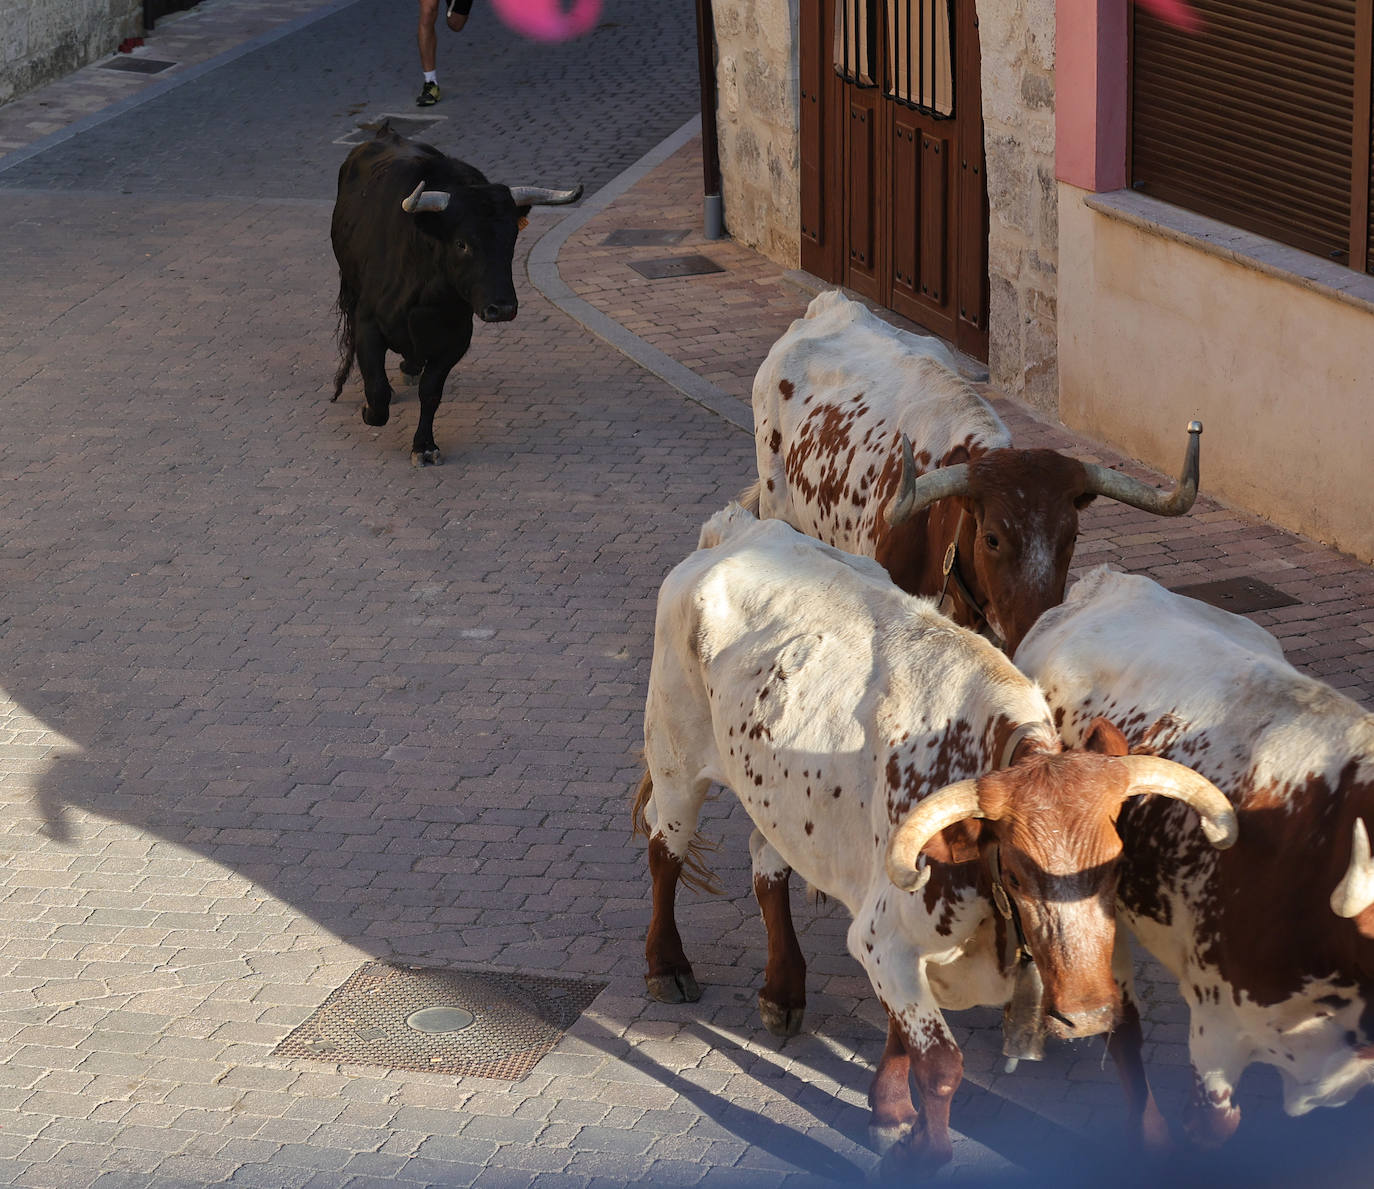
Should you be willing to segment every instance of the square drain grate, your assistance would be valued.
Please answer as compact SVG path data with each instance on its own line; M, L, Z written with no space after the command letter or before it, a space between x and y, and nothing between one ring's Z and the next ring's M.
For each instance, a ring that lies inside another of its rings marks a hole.
M1235 613L1244 613L1296 605L1301 601L1250 576L1236 578L1172 587L1174 592Z
M723 272L723 268L705 256L699 255L685 255L674 257L667 257L654 260L629 262L629 267L649 279L660 279Z
M619 228L609 233L602 241L602 246L659 246L675 244L684 239L687 233L684 229L663 229Z
M389 122L391 129L403 137L412 138L424 134L446 118L442 116L419 116L382 113L376 117L358 123L354 130L337 139L332 143L348 145L354 145L371 139L383 121Z
M178 63L128 55L120 55L100 64L100 68L132 73L155 74L171 68Z
M274 1050L276 1056L519 1081L551 1050L606 984L563 978L434 967L415 967L372 961L360 968Z

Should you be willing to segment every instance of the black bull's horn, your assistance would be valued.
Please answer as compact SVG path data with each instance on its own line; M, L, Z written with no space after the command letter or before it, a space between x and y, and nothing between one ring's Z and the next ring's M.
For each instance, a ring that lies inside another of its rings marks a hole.
M571 189L561 190L529 186L516 186L510 188L512 198L517 206L540 205L561 205L577 201L582 196L583 188L580 184Z
M516 206L546 205L557 205L575 202L581 197L584 188L580 184L572 189L560 190L529 186L518 186L510 188L512 198ZM402 209L407 213L433 212L446 210L452 197L447 191L427 191L422 181L409 196L402 201Z
M402 201L402 209L407 213L435 212L445 210L449 204L451 195L444 191L425 191L423 180L409 196Z
M1162 492L1141 481L1098 464L1084 463L1086 482L1083 494L1101 495L1157 515L1176 516L1186 513L1195 501L1199 483L1201 421L1191 421L1187 429L1189 439L1179 482L1173 492ZM969 494L970 484L968 463L936 468L918 478L911 446L906 434L902 434L902 472L898 491L884 512L885 521L892 526L901 524L917 512L938 500L952 496Z

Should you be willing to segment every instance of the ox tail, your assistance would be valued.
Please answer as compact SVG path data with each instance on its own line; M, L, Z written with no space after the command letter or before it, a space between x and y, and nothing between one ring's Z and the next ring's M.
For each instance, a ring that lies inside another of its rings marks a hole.
M681 883L702 894L723 895L723 890L703 858L703 851L716 850L716 843L701 837L698 833L693 839L684 858L679 878ZM632 810L632 836L642 836L647 841L652 834L647 818L647 806L653 795L653 787L651 775L647 769L635 788Z
M757 478L752 484L741 491L736 497L736 501L754 516L758 517L761 500L762 480Z
M352 370L356 354L356 297L345 283L341 281L337 307L338 318L337 339L340 355L340 361L334 379L334 391L331 400L337 400Z

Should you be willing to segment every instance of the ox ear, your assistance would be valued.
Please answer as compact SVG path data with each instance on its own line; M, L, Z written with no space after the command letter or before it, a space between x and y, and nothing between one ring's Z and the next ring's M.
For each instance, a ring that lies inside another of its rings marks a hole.
M1121 757L1129 754L1129 743L1121 730L1114 724L1105 718L1098 716L1091 721L1083 745L1085 750L1108 756Z
M923 847L922 852L929 860L941 863L957 864L975 861L979 856L979 844L983 827L983 821L970 818L956 823L939 832Z
M1073 502L1076 510L1081 510L1085 508L1097 498L1097 493L1093 492L1084 492L1075 497Z
M528 218L530 207L526 206L517 208L518 221L517 222L517 230L522 231L527 228L529 222Z

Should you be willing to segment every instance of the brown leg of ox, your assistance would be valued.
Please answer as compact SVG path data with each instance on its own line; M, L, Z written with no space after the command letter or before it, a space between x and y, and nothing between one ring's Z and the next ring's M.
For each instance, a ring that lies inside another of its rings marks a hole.
M871 1116L869 1127L870 1136L877 1150L885 1152L915 1128L918 1116L912 1101L910 1083L910 1062L906 1046L896 1022L890 1016L886 1044L868 1094Z
M1172 1148L1167 1125L1157 1106L1147 1079L1142 1056L1143 1036L1138 1009L1130 998L1123 997L1122 1021L1109 1037L1107 1047L1116 1067L1126 1097L1128 1135L1134 1144L1151 1154L1164 1155Z
M761 1018L771 1034L785 1038L800 1033L804 1016L806 964L795 932L790 909L789 874L776 877L755 876L754 889L766 930L768 945L768 955L764 986L758 997Z
M675 895L684 862L669 851L661 836L655 835L649 840L648 853L653 895L652 915L646 942L646 986L651 997L662 1002L674 1003L700 1000L701 993L683 949L675 921Z
M918 1020L896 1033L897 1041L905 1046L911 1083L915 1087L917 1111L914 1123L884 1157L883 1165L895 1175L928 1174L949 1162L954 1154L949 1126L951 1100L962 1079L962 1054L937 1017ZM901 1064L893 1060L890 1071L880 1070L874 1087L891 1096L884 1109L900 1111L900 1096L892 1082ZM892 1047L893 1033L890 1028L888 1048ZM925 1047L917 1047L917 1037ZM875 1105L875 1121L879 1110Z

